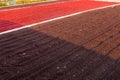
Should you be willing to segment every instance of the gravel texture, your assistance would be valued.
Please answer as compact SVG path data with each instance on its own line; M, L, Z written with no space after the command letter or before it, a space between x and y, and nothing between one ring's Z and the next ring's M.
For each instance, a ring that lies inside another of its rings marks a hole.
M112 7L108 8L84 13L74 16L58 20L43 24L31 27L32 28L27 28L17 31L2 35L0 35L0 80L119 80L120 78L120 52L120 13L120 6L115 6L117 7Z

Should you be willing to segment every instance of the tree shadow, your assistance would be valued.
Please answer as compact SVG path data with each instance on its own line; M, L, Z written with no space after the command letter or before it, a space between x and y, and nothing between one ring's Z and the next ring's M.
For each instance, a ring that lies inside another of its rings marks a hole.
M41 32L38 32L34 30L29 28L26 28L21 30L2 35L0 35L0 79L3 80L114 80L119 80L120 78L120 64L119 59L115 59L117 60L111 58L107 55L102 55L90 49L87 49L81 45L77 45L66 41L67 40L62 40L56 37L50 36Z
M16 23L6 20L1 20L0 18L0 32L6 31L9 30L23 26L20 24Z

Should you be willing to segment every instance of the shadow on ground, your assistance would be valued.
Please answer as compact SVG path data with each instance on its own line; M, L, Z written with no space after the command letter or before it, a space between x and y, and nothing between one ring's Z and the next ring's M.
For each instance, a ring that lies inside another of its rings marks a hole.
M109 57L96 52L79 45L76 45L72 43L48 35L40 32L38 32L29 28L28 28L17 31L8 34L0 35L0 79L3 80L114 80L119 80L120 78L120 66L119 59L113 59Z
M16 28L23 26L17 23L12 22L7 20L1 20L0 18L0 32L6 31L9 30Z

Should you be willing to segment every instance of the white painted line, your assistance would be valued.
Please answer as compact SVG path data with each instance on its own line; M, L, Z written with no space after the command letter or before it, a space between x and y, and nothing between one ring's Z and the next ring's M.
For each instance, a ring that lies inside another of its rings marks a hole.
M111 7L114 8L114 6L119 6L120 4L115 4L113 5L107 6L93 9L88 10L84 11L71 14L59 17L52 19L40 22L29 25L24 26L19 28L16 28L11 30L5 31L0 33L0 35L8 33L15 31L17 31L21 29L27 28L33 26L34 26L42 24L53 21L65 18L74 16L80 14L87 12L98 10L107 8Z
M94 1L98 1L109 2L120 2L120 0L96 0Z

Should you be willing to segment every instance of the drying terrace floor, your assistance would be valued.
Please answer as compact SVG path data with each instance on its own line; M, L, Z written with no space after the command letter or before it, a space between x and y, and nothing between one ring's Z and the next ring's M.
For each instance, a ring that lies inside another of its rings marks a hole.
M89 1L75 0L71 0L67 1L63 0L64 1L59 0L61 1L54 2L48 3L50 2L42 4L26 5L24 7L20 6L16 7L18 8L13 8L0 10L0 33L5 31L14 29L18 28L22 28L24 26L37 23L46 21L47 20L54 19L52 18L57 18L62 16L66 16L72 14L84 11L93 9L98 8L99 8L112 5L117 5L118 3L113 2L109 2L93 1Z
M120 24L120 6L114 6L116 7L111 7L103 9L97 10L92 11L69 17L63 19L57 20L27 28L5 34L0 35L0 80L119 80L120 78Z

